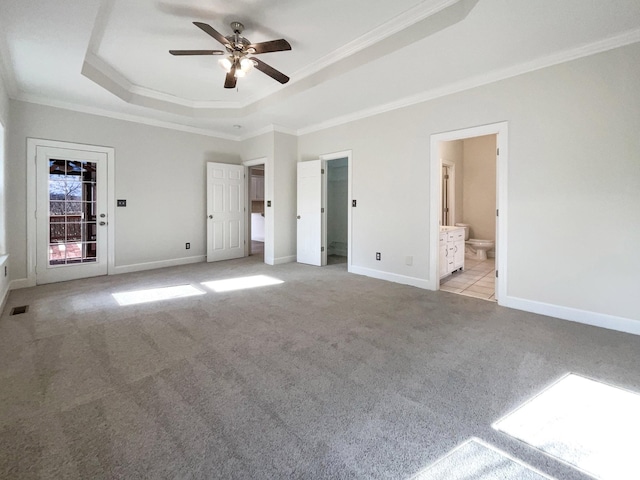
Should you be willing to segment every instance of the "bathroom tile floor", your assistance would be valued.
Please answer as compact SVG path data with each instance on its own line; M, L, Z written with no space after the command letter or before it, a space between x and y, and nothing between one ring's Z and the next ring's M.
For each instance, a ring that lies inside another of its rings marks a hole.
M456 272L442 279L440 283L440 289L444 291L465 295L492 301L496 301L495 294L495 258L489 258L483 261L467 255L465 258L465 270L461 272Z

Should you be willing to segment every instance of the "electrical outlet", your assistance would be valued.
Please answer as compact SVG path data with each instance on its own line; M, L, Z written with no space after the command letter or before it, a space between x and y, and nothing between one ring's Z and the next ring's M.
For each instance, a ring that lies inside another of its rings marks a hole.
M381 260L381 254L380 252L376 252L376 260L379 261Z
M118 199L117 202L117 207L126 207L126 199Z
M187 242L185 245L185 249L190 249L190 243Z

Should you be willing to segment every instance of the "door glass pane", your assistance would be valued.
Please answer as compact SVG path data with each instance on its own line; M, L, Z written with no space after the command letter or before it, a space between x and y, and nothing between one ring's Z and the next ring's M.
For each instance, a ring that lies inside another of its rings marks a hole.
M49 161L49 228L50 232L49 259L49 265L79 264L97 261L96 190L96 176L97 166L96 162L73 161L53 159Z

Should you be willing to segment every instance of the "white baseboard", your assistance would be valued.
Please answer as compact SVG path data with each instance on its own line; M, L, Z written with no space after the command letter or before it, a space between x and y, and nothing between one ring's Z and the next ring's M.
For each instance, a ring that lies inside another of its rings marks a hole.
M3 311L7 301L10 288L10 284L9 280L6 275L9 256L5 254L0 255L0 316Z
M23 278L21 279L15 279L10 282L9 289L12 290L31 287L36 286L35 279Z
M640 321L627 318L578 309L524 299L516 297L507 296L504 302L500 302L501 305L512 308L575 322L599 327L633 334L640 335Z
M10 282L5 282L3 290L4 291L0 292L0 316L4 310L6 303L8 299L10 288Z
M349 271L353 273L379 279L397 283L409 285L424 289L432 289L429 281L424 279L396 274L363 267L351 266Z
M296 255L292 255L290 256L280 257L274 258L274 262L273 265L277 265L282 264L296 262L297 258L297 256Z
M206 261L206 256L202 255L197 256L187 257L182 258L151 262L119 266L115 266L112 274L119 274L135 272L183 265L197 263L201 263Z

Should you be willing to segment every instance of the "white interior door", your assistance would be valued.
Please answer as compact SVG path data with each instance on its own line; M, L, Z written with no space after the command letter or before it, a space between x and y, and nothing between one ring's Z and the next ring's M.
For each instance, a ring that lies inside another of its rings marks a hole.
M224 164L208 162L207 167L207 262L244 257L245 250L244 246L245 238L245 207L244 166L240 165Z
M322 203L323 181L322 176L323 160L317 160L298 163L297 178L297 262L318 266L322 266L322 240L323 236L322 225Z
M40 284L108 274L107 222L107 211L108 192L107 187L107 154L103 152L45 146L37 146L36 154L36 283Z

